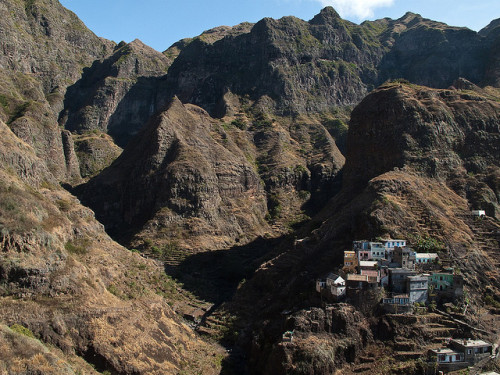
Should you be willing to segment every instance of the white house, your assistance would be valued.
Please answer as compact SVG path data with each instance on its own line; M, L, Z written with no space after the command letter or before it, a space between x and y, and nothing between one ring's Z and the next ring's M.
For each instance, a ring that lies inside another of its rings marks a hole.
M407 246L406 240L396 239L389 239L383 241L384 247L387 249L392 249L395 247L403 247Z
M424 264L436 262L439 258L437 253L416 253L416 263L419 264Z
M435 358L437 363L447 363L464 362L464 353L459 352L448 348L442 348L438 349L430 350L431 356Z
M327 275L326 282L326 287L329 291L334 297L339 298L345 295L346 291L346 287L345 280L337 274L331 273Z
M320 293L325 290L326 294L338 299L342 297L346 294L346 284L344 279L338 275L331 272L327 275L325 279L320 279L316 280L316 291Z
M473 216L481 217L486 215L484 210L472 210L471 212Z

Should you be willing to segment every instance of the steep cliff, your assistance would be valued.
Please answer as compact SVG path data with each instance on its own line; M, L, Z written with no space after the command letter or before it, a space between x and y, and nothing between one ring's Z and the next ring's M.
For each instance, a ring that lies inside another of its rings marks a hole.
M267 227L264 217L266 210L266 197L254 165L250 164L245 155L206 112L199 108L189 105L184 105L175 98L165 112L153 119L145 131L130 144L118 160L108 169L85 185L84 201L94 208L100 220L105 223L108 231L120 238L138 231L139 237L160 239L162 243L180 241L190 248L217 248L229 245L239 238L251 237L263 233Z
M74 156L71 139L65 138L57 123L58 112L63 109L63 99L67 87L78 79L84 66L90 66L95 59L103 57L111 50L113 43L102 40L89 31L75 15L60 5L58 1L48 0L24 1L5 1L0 4L0 35L2 41L0 55L0 73L2 84L0 88L0 118L22 139L34 148L41 159L45 160L50 170L60 181L71 181L79 178L78 164L72 160L64 158Z
M237 344L247 352L249 366L257 373L330 373L335 369L343 373L388 373L400 371L410 374L424 373L424 369L409 357L396 357L401 350L402 331L407 330L406 347L418 349L434 345L432 329L428 332L419 331L427 318L438 322L439 318L431 315L406 321L401 318L400 327L391 326L377 308L382 295L380 290L374 290L359 300L349 299L356 307L356 313L345 314L343 304L335 304L328 309L315 291L315 279L343 266L343 253L355 239L380 237L407 238L412 246L425 246L439 253L442 264L453 268L464 276L468 311L461 319L487 332L485 339L495 342L500 335L494 305L500 301L498 253L500 225L494 217L476 220L470 216L470 209L486 209L492 217L498 210L498 181L500 128L498 92L480 89L466 80L458 80L451 90L434 89L398 81L385 84L372 92L354 109L350 123L342 190L332 198L310 224L297 233L302 239L294 241L286 238L267 255L263 263L220 310L234 314L232 330L238 331ZM281 339L284 330L294 330L294 339L290 344ZM451 326L455 335L477 335Z
M0 251L2 255L0 262L0 346L4 348L0 368L8 373L66 373L104 371L121 374L186 372L201 371L212 373L218 372L216 356L221 356L219 349L204 342L186 325L182 322L169 305L184 300L174 282L165 275L161 266L121 247L109 238L90 210L80 205L77 199L59 187L43 161L36 156L33 149L19 138L0 120Z
M160 77L166 73L168 66L168 59L162 54L145 45L140 40L135 40L129 44L121 43L116 47L114 53L106 59L94 61L90 68L85 69L80 80L70 87L65 96L65 109L61 112L59 122L68 130L81 134L95 130L101 131L111 135L117 144L122 147L138 132L156 111L158 106L157 100L159 87L162 81L153 77Z

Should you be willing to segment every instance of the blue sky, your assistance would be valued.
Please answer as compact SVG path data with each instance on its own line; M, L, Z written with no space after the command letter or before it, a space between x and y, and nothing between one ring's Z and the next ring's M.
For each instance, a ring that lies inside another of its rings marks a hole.
M485 26L492 20L500 17L500 0L494 0L235 0L183 0L60 0L63 5L77 14L90 29L99 36L118 42L122 40L129 42L137 38L161 52L178 40L198 35L205 30L222 25L233 25L246 21L255 22L265 17L279 18L283 16L292 15L308 21L325 6L332 5L345 18L357 23L367 19L376 19L385 17L399 18L407 11L418 13L423 16L455 26L465 26L477 31Z

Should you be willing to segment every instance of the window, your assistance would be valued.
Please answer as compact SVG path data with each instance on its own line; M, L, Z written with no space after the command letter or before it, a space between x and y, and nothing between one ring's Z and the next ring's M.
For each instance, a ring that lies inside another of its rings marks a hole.
M468 355L472 354L472 350L470 349L468 349L467 352Z

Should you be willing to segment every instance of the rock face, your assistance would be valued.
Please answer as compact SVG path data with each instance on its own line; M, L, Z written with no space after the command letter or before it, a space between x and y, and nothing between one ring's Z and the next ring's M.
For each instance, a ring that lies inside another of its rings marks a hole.
M55 373L94 372L90 365L100 372L109 371L122 374L191 372L195 370L210 373L219 372L216 363L210 361L211 356L220 353L218 349L201 341L191 329L181 322L167 302L179 301L182 297L174 292L175 286L156 263L145 259L121 247L109 238L90 210L80 205L77 199L59 187L56 180L30 146L19 138L0 120L0 251L2 255L0 262L0 345L4 350L0 369L8 373L31 372ZM18 345L23 345L23 353L18 349Z
M214 116L222 116L226 113L223 96L227 91L256 100L265 95L273 100L270 110L280 114L311 113L330 111L336 107L356 104L372 89L387 79L404 77L415 83L444 88L460 76L477 83L484 81L488 63L484 57L496 44L495 38L485 36L464 28L457 28L422 18L418 15L409 13L397 20L384 19L356 25L342 19L330 6L308 22L292 17L285 17L279 20L264 19L253 26L250 32L234 36L228 36L212 44L204 43L201 39L195 40L185 47L171 66L167 79L174 93L184 102L188 102L201 106Z
M63 99L67 86L78 79L84 66L89 65L96 59L105 56L112 47L112 43L100 39L90 32L76 16L61 6L58 1L48 0L29 1L4 1L0 6L0 36L2 41L0 55L0 70L2 83L0 90L1 105L0 110L0 118L22 139L34 147L38 156L45 160L49 169L59 180L68 181L80 178L77 163L65 159L65 154L70 156L71 140L62 134L57 124L58 113L63 107Z
M122 150L115 144L110 136L104 133L94 132L74 137L75 151L77 156L77 160L79 164L80 173L82 178L93 177L107 167L121 154Z
M352 114L350 132L348 138L348 149L344 183L352 187L365 184L374 177L397 168L401 168L446 183L460 194L468 198L472 207L486 206L489 215L499 217L499 209L497 197L499 193L494 185L488 187L486 183L498 173L500 156L500 105L480 89L468 83L467 90L436 90L404 84L394 83L380 88L365 98ZM483 183L482 201L465 192L475 190L469 184L474 186ZM465 85L464 80L456 82L456 86Z
M161 235L164 241L180 241L192 248L215 248L228 245L236 239L261 233L267 226L264 220L266 209L266 196L254 166L247 161L243 152L230 141L216 132L215 125L206 112L192 105L184 105L175 98L166 111L153 120L143 134L130 145L113 165L85 186L84 201L94 208L109 232L117 235L126 233L129 228L145 231L151 237Z
M65 96L65 108L60 117L60 123L68 130L81 134L91 131L96 130L110 134L118 145L123 146L140 130L161 104L157 103L159 85L163 82L152 77L160 77L166 73L168 66L168 59L162 54L145 45L140 40L135 40L129 44L121 43L116 47L114 53L108 58L95 61L91 67L85 70L80 80L69 88Z

